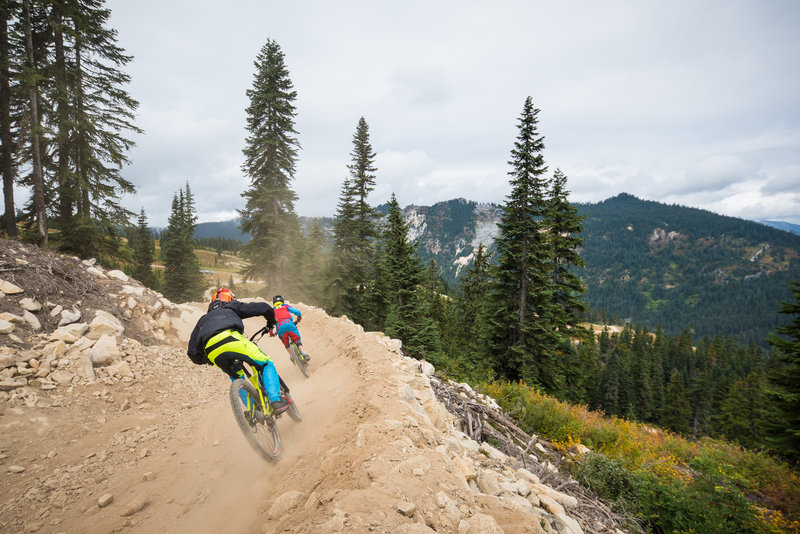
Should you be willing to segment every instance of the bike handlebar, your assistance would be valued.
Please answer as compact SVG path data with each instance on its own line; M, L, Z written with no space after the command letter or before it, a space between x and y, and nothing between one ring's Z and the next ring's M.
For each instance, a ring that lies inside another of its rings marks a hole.
M250 338L251 343L256 341L256 339L257 335L259 339L265 335L269 330L269 328L265 325L260 329L255 332Z

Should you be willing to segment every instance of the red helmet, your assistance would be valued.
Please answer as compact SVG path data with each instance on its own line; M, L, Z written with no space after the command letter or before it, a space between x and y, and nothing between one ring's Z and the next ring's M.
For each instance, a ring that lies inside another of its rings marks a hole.
M225 302L236 300L234 294L228 289L224 288L220 288L214 292L212 296L211 301L219 300Z

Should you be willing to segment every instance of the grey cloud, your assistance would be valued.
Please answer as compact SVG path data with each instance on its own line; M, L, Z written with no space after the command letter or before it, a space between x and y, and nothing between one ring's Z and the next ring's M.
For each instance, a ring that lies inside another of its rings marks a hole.
M766 181L760 189L763 194L778 193L800 193L800 164L796 164L781 170L773 177Z
M252 84L253 60L268 36L280 42L297 94L297 127L302 147L293 188L298 194L297 212L306 215L333 215L352 146L351 140L360 115L369 122L372 144L379 156L375 202L385 202L393 190L403 203L427 204L455 197L502 203L508 190L507 162L517 134L516 123L527 95L540 110L540 129L545 138L545 158L551 172L559 167L567 176L574 201L599 201L624 191L649 199L690 204L738 216L765 216L776 206L789 215L800 212L800 199L786 195L796 186L800 161L796 131L800 131L800 73L800 41L795 35L800 6L797 2L693 2L686 0L633 3L613 0L600 4L456 1L379 4L365 0L349 0L346 5L314 1L313 15L300 3L263 3L232 0L223 11L214 2L181 0L167 3L109 0L112 26L119 30L119 44L133 55L131 94L142 103L141 126L147 130L122 173L137 184L140 194L132 203L166 219L172 194L190 178L202 217L220 216L244 207L240 193L247 185L238 168L244 140L245 92Z

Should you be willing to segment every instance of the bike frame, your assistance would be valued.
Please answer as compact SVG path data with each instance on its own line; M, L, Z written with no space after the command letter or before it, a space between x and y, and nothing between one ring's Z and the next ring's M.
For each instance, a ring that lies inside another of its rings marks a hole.
M260 370L252 365L248 364L248 366L253 373L249 372L247 367L242 366L247 378L255 387L259 394L261 404L264 409L264 413L268 415L273 415L271 404L263 388L260 378ZM249 338L251 342L257 343L269 330L265 325ZM281 388L289 393L289 389L280 374L278 377Z
M242 364L242 369L247 379L254 387L258 393L259 397L258 401L259 401L263 411L267 415L272 415L273 411L271 406L261 384L260 375L260 371L256 368L249 365L246 367ZM250 395L248 395L248 402L247 409L252 411L252 406L250 406Z

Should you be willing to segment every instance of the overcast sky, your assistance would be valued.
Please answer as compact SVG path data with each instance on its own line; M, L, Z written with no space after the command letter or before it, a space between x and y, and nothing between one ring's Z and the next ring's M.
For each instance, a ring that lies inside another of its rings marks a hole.
M135 58L126 69L134 78L127 91L140 102L137 123L146 133L131 136L137 143L122 174L137 186L137 195L124 203L137 213L143 206L153 226L166 226L172 196L188 181L194 193L200 223L230 219L245 205L240 194L250 184L242 172L247 96L255 71L254 60L269 37L280 45L297 95L296 127L301 148L292 188L298 194L297 213L308 216L333 216L352 148L352 139L360 116L368 122L378 170L371 204L384 203L394 191L400 204L428 205L457 197L501 204L509 193L508 164L524 102L529 95L539 112L539 131L545 138L544 157L551 172L559 168L567 175L571 201L596 203L624 191L648 200L696 207L731 216L800 222L800 3L795 0L649 1L425 1L109 0L110 26L118 31L118 44Z

